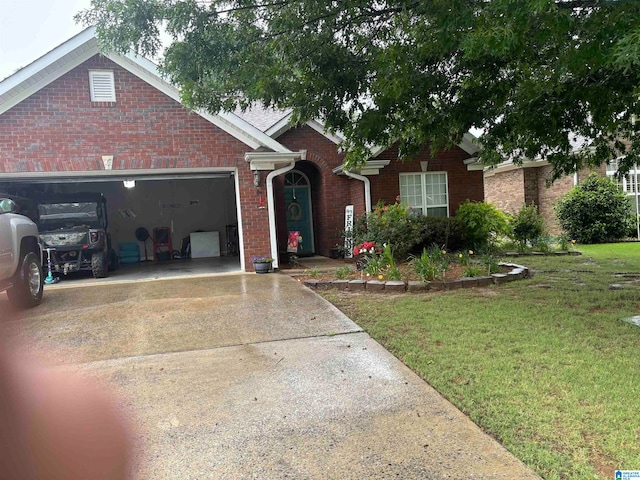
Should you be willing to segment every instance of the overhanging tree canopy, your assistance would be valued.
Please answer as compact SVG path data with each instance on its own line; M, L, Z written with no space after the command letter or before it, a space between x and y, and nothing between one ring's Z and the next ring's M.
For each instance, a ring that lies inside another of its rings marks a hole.
M77 16L85 24L96 24L103 48L123 53L132 50L153 57L161 50L160 33L163 28L173 39L160 62L160 69L180 88L186 105L215 113L260 102L269 107L293 108L295 122L319 117L332 132L339 131L346 138L344 146L350 167L356 167L367 159L369 146L399 142L401 156L409 156L428 141L434 150L454 146L471 127L483 128L481 159L490 164L510 158L517 162L540 157L550 160L556 176L618 157L622 172L639 162L640 140L633 121L640 95L640 2L629 0L339 0L329 1L307 0L92 0L92 7ZM585 142L590 148L575 149Z

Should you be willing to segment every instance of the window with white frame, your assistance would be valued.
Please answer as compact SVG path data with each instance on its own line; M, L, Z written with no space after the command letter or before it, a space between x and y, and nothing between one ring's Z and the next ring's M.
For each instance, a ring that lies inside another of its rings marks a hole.
M114 76L113 71L97 70L89 71L89 82L91 98L91 102L115 102L116 98Z
M637 173L636 170L632 169L626 174L622 175L618 175L617 168L617 164L614 159L608 167L606 174L610 179L618 184L623 191L629 195L636 195L638 192L638 186L636 182L637 177L640 176L640 168ZM637 183L640 183L639 179Z
M403 202L406 203L414 209L428 216L432 216L447 217L449 213L448 200L448 181L446 172L423 172L419 173L400 173L400 196Z

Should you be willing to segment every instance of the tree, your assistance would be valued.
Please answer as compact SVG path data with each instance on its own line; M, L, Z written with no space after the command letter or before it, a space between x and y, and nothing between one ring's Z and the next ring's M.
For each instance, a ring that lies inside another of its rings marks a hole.
M401 157L408 157L428 141L433 151L456 145L471 127L483 128L481 160L492 164L511 157L517 164L528 158L545 157L553 166L556 177L618 157L621 172L627 171L640 157L640 136L633 123L640 89L640 2L629 0L365 0L92 0L91 8L80 13L76 19L96 26L103 48L119 52L133 51L152 57L161 51L160 32L164 28L172 40L158 66L180 88L185 105L214 112L248 107L255 102L278 108L293 108L293 122L320 118L330 132L342 132L349 165L355 168L367 159L370 145L388 145L398 140ZM579 143L591 146L574 151Z
M588 244L608 242L628 237L633 225L631 201L627 195L614 183L610 179L591 174L585 181L575 187L559 200L555 207L556 212L559 222L568 235L579 242Z

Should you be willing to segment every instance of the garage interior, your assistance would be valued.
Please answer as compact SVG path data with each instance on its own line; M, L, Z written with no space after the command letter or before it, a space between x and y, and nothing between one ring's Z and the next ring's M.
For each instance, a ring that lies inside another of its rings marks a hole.
M28 198L45 197L49 194L68 194L85 192L102 193L107 200L108 228L113 248L120 258L120 267L109 274L109 278L124 280L129 279L161 278L179 275L217 273L240 271L237 204L233 172L217 172L210 174L184 175L150 175L131 178L96 177L92 178L33 178L0 183L0 191ZM78 272L67 275L68 279L92 277L90 272ZM143 230L148 232L149 239L141 242Z

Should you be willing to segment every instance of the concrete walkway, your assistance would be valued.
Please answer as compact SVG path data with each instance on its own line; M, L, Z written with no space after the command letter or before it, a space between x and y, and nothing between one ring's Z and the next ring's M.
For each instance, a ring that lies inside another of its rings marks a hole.
M129 408L141 448L136 469L136 479L354 479L373 478L434 479L447 478L522 479L539 478L485 434L430 387L334 307L286 275L240 275L102 285L46 290L42 306L19 315L10 325L21 330L14 334L36 350L55 350L54 360L63 368L97 377L113 385ZM7 300L1 296L0 311L10 309Z

